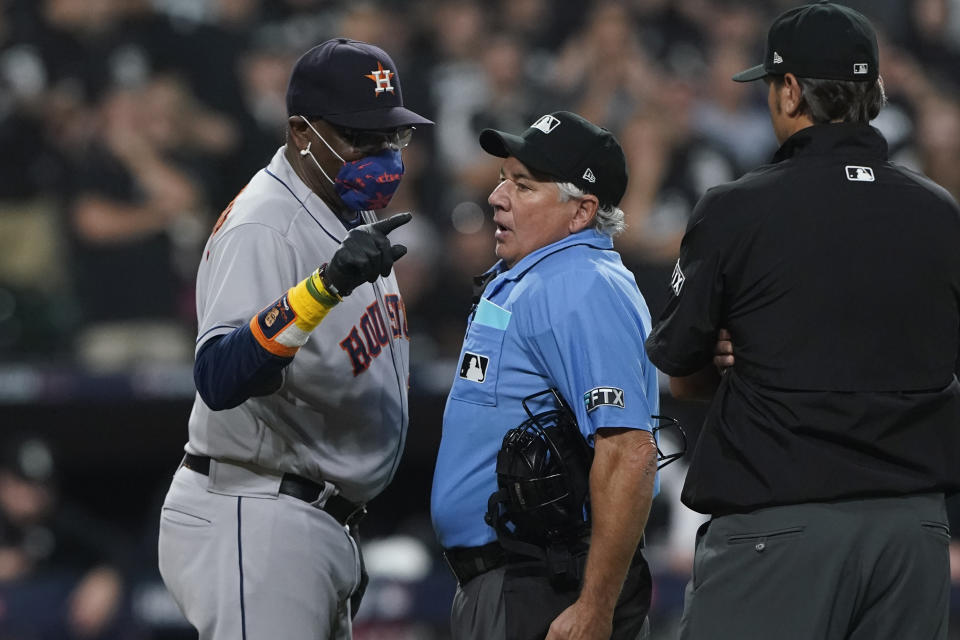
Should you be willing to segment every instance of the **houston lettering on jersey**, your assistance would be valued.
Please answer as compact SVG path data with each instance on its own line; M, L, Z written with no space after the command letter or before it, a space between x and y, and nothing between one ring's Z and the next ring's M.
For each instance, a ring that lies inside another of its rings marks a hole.
M358 323L352 327L347 336L339 343L341 347L350 357L354 376L361 374L369 367L373 359L380 355L391 339L409 338L405 306L399 295L389 294L384 297L388 318L384 319L379 305L375 302L366 307L365 312Z

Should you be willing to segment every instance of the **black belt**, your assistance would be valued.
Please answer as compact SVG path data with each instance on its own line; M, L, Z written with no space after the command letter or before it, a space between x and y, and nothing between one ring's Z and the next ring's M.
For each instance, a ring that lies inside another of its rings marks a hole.
M461 587L475 577L506 564L507 560L506 553L498 542L494 541L485 545L476 547L456 547L443 550L444 557L448 565Z
M449 568L456 578L459 585L463 586L472 579L484 573L505 565L508 561L507 553L497 540L482 546L472 547L458 547L443 549L443 555ZM631 567L644 559L642 552L645 536L641 536L637 549L631 562Z
M355 526L366 514L366 505L354 503L338 495L331 495L321 508L344 526ZM291 496L309 503L316 502L324 488L323 485L294 474L286 473L282 477L279 488L279 493ZM211 457L186 453L182 462L183 466L203 475L209 475Z

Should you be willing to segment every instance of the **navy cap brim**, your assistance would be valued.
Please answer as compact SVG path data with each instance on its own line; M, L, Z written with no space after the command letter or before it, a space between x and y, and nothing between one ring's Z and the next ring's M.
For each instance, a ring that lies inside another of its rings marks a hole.
M748 82L757 80L765 77L768 73L764 65L760 64L751 68L747 69L736 74L732 78L732 80L738 82Z
M491 129L484 129L480 135L479 141L482 148L488 153L495 156L504 158L512 156L516 158L529 168L539 172L553 176L559 176L561 172L542 153L528 145L525 139L516 135Z
M321 117L325 120L338 126L356 129L390 129L399 127L421 125L431 125L435 123L404 107L389 107L381 109L376 109L340 114L326 114Z

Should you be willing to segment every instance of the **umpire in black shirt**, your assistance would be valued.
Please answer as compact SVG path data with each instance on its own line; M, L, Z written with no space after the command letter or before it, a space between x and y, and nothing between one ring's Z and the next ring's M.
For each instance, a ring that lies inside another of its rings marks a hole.
M651 360L671 377L671 392L683 398L716 391L688 471L682 502L714 517L699 531L692 579L687 591L681 639L778 639L946 639L949 592L948 528L943 495L960 489L960 386L954 374L960 343L960 211L949 193L922 175L888 162L886 140L869 124L885 102L875 33L864 16L842 5L822 2L785 11L770 27L764 63L734 76L736 81L765 80L773 126L781 146L771 164L708 192L697 206L685 236L671 284L675 294L646 343ZM716 348L725 345L733 352L717 362L733 365L720 374L714 360Z

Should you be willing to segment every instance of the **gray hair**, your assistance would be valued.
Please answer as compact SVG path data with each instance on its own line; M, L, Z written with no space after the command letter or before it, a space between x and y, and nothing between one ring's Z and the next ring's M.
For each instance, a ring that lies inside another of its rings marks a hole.
M597 208L594 226L599 232L614 238L626 228L624 212L618 207L611 205L604 205ZM570 182L556 182L561 202L565 202L575 198L582 198L588 194Z
M802 90L800 110L811 118L815 124L826 124L832 122L845 122L867 124L876 117L887 101L882 79L878 77L875 82L840 81L825 79L803 78L796 78ZM782 83L782 76L776 76L777 83Z

